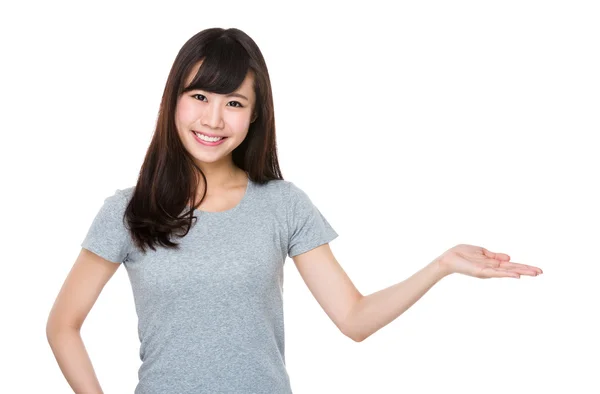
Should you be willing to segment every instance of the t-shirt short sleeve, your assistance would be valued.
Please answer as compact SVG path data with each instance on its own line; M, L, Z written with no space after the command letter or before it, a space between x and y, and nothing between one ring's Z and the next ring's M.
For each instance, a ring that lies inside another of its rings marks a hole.
M81 246L107 260L116 263L122 263L127 256L130 243L129 240L129 234L125 225L123 218L124 213L128 202L122 190L117 189L115 193L105 199L103 204L94 218L82 243Z
M316 206L312 202L307 194L292 182L289 182L289 197L287 209L288 235L289 233L288 253L289 257L293 257L297 255L313 249L323 244L328 243L337 237L337 233Z

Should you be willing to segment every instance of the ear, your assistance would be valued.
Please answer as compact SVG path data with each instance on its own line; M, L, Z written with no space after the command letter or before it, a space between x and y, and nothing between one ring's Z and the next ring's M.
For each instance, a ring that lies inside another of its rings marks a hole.
M251 123L252 123L257 119L258 115L259 114L254 113L254 114L250 122Z

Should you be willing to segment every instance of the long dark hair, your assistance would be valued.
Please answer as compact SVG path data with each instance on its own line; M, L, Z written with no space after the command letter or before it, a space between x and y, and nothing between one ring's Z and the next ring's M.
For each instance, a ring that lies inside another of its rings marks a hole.
M171 240L171 235L185 236L191 229L194 210L202 203L206 194L206 187L201 201L184 212L190 201L196 201L200 177L206 182L206 177L182 144L175 125L175 111L178 99L183 93L195 89L221 94L231 93L239 87L250 70L254 75L254 88L256 99L253 116L246 138L231 154L235 165L246 172L251 180L261 185L275 179L284 179L278 164L272 91L266 63L258 46L247 34L236 28L209 28L197 33L184 44L177 55L170 71L162 97L154 134L141 167L136 185L124 215L135 246L145 253L147 247L156 250L155 245L178 249L180 245ZM189 73L199 61L203 62L189 86L183 86Z

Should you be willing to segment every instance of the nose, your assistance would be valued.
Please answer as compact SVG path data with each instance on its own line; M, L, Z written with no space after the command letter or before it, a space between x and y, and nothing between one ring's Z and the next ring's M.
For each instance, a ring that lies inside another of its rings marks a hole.
M202 114L201 123L204 126L209 127L214 129L223 128L223 119L221 111L221 104L212 102L205 106L205 110Z

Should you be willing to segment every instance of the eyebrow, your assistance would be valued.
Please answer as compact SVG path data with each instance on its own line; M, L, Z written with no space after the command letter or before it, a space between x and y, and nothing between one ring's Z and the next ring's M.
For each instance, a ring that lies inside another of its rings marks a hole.
M230 93L232 94L228 94L227 97L237 97L242 98L249 101L247 97L241 94L237 93Z
M232 93L226 95L226 97L238 97L244 99L248 101L250 101L247 97L239 93L232 92ZM190 91L193 90L203 90L201 89L190 89Z

